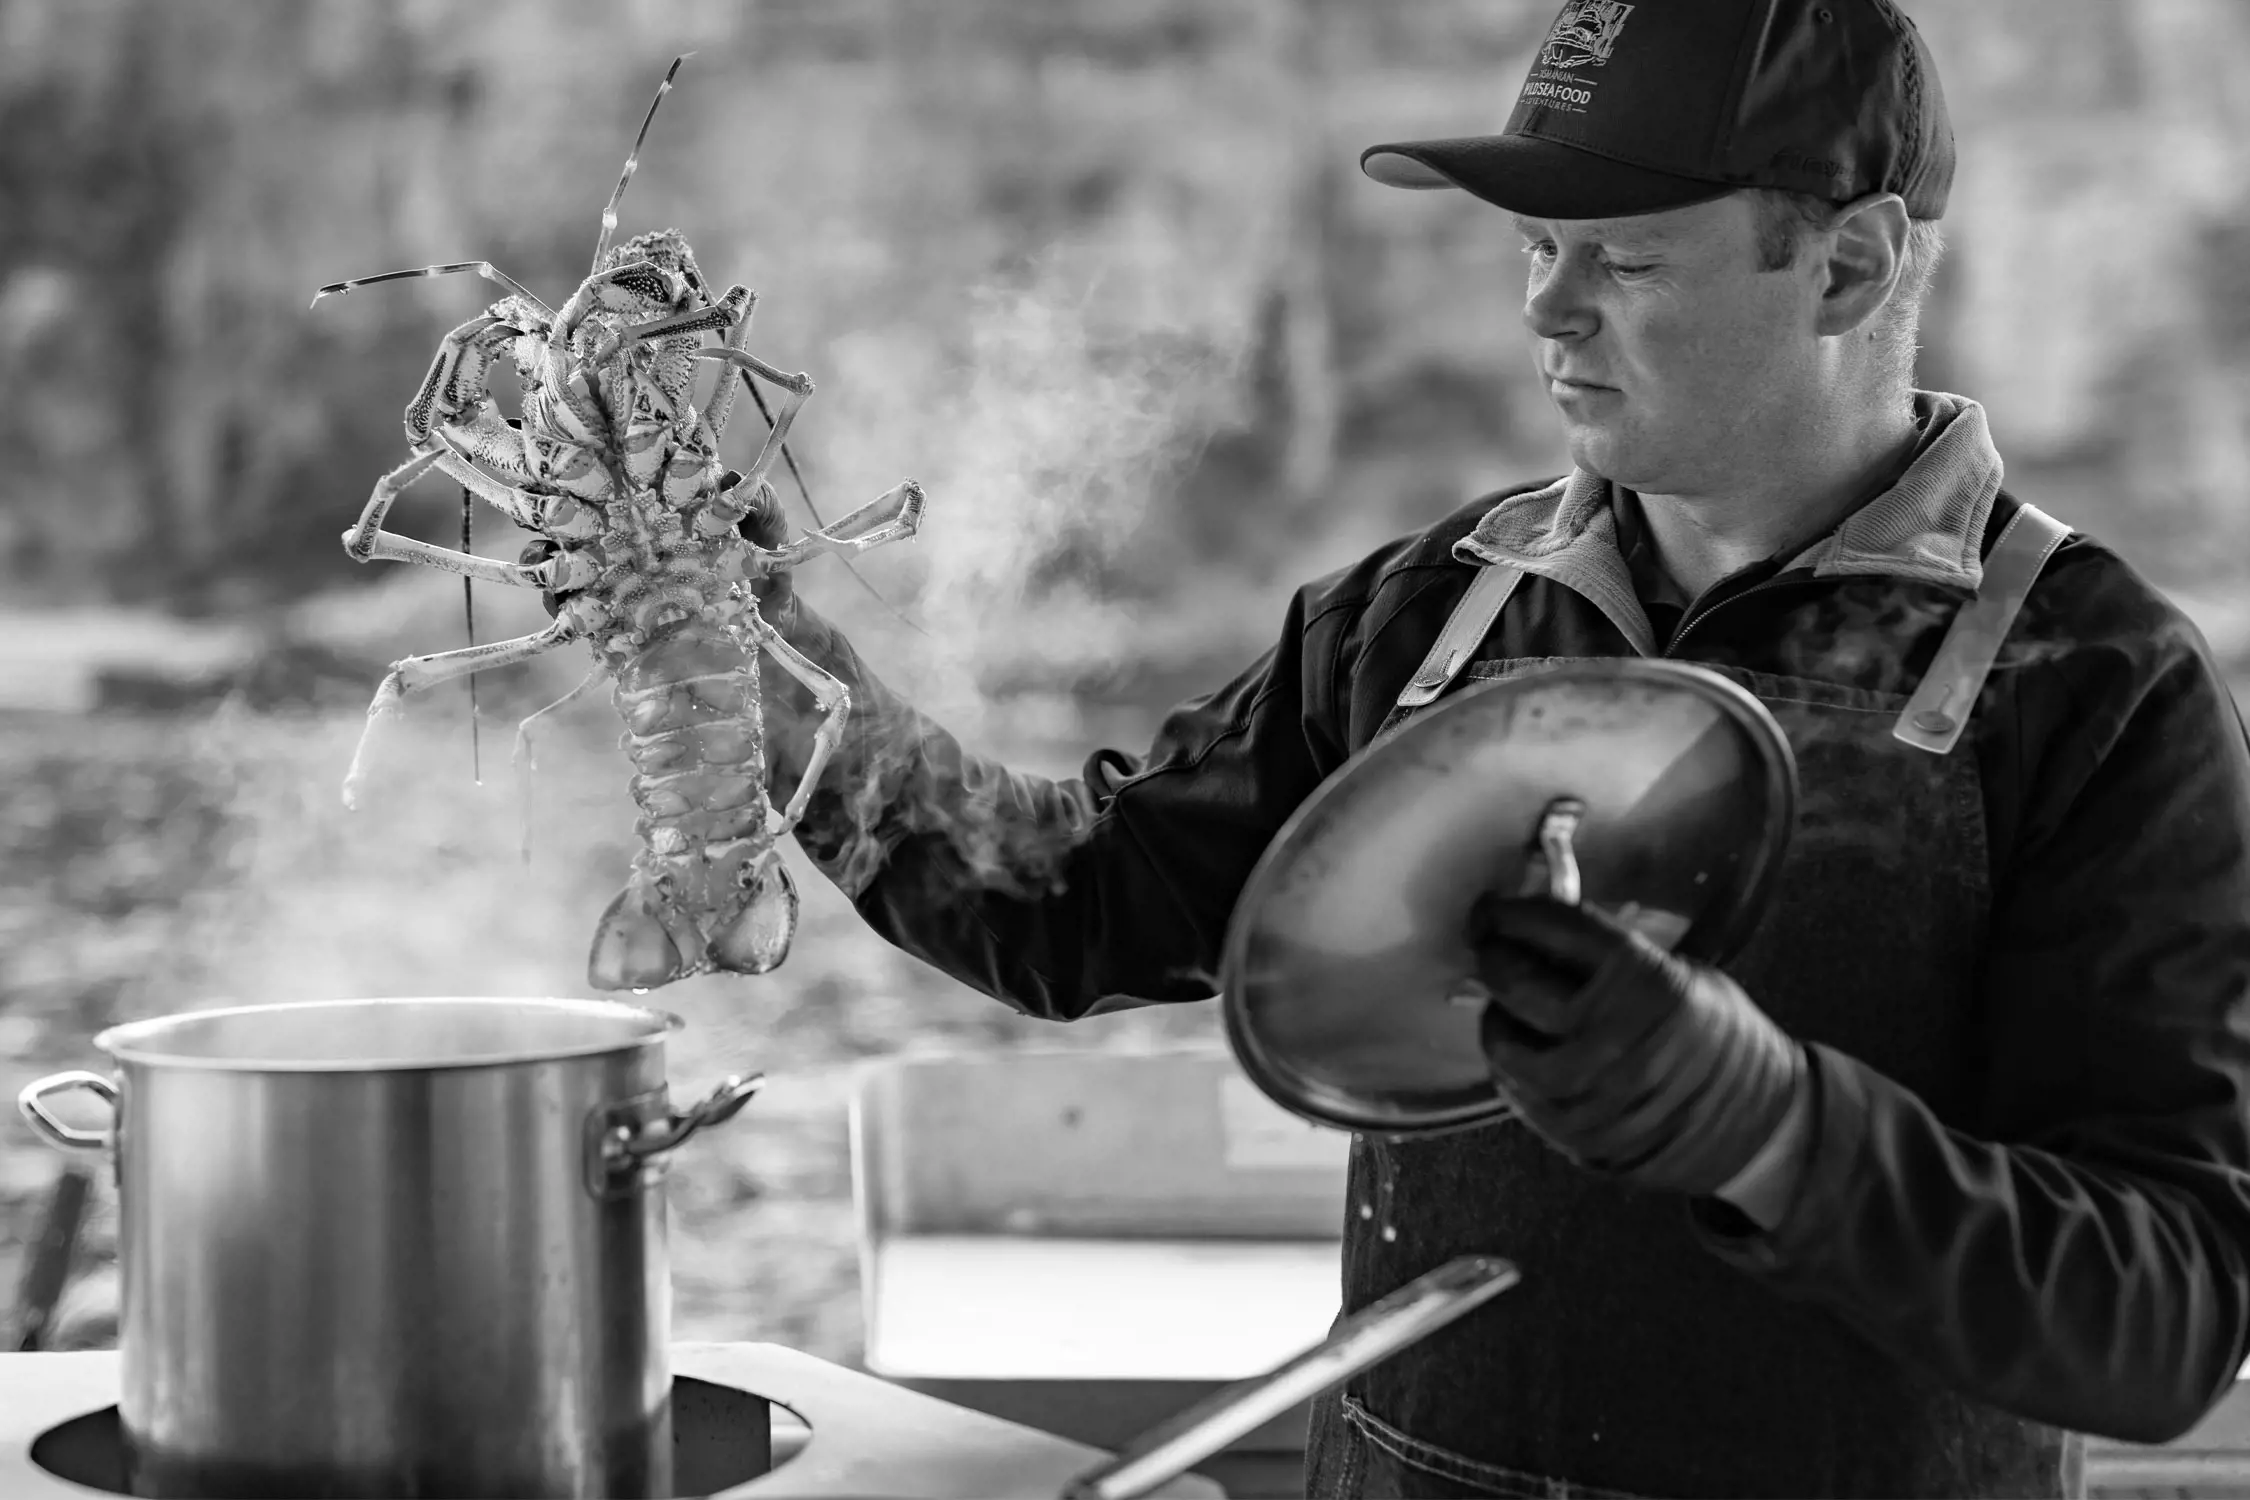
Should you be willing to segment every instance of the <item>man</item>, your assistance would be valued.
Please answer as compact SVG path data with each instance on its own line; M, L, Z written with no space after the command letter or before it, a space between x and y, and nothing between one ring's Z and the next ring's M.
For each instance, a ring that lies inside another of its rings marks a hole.
M1408 686L1443 633L1473 622L1468 680L1571 657L1667 656L1713 668L1758 694L1793 741L1804 797L1786 867L1755 934L1723 972L1666 956L1597 915L1539 900L1486 899L1474 911L1490 1064L1523 1120L1425 1140L1355 1140L1351 1195L1383 1210L1347 1221L1345 1309L1357 1309L1456 1253L1500 1253L1522 1267L1521 1286L1319 1404L1308 1474L1314 1495L2059 1494L2082 1488L2077 1430L2158 1442L2185 1432L2228 1390L2250 1328L2250 750L2222 679L2194 628L2109 550L2018 505L1975 402L1911 388L1915 316L1952 177L1953 144L1933 65L1912 25L1884 0L1572 0L1549 33L1503 136L1374 147L1362 165L1382 182L1469 190L1527 254L1526 319L1575 471L1489 497L1298 592L1274 648L1232 683L1173 712L1145 757L1099 750L1069 783L1016 775L972 756L874 679L833 629L779 586L767 607L793 640L854 688L853 722L799 836L874 928L900 947L1031 1014L1067 1020L1121 1004L1205 999L1235 898L1283 819L1350 756L1426 698ZM777 788L804 763L807 704L774 696ZM1953 702L1913 695L1957 667L1976 688ZM1510 589L1488 630L1463 603Z

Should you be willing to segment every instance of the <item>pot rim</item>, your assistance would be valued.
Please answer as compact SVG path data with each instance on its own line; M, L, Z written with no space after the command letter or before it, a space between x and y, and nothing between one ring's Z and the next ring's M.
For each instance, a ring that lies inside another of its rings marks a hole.
M210 1072L284 1074L399 1073L453 1071L564 1061L660 1045L668 1033L685 1028L684 1019L673 1013L616 1001L550 997L505 997L400 996L215 1006L178 1012L110 1026L93 1037L93 1046L119 1063ZM155 1043L166 1034L198 1022L247 1015L350 1009L397 1003L469 1009L488 1007L535 1007L551 1011L641 1021L648 1029L639 1035L572 1046L454 1058L381 1058L297 1059L212 1057L164 1051Z

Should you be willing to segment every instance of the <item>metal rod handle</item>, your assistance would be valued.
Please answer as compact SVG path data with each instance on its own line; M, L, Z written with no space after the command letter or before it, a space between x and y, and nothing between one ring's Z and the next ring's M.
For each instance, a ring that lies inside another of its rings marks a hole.
M1266 1422L1442 1328L1517 1283L1520 1274L1512 1263L1495 1257L1467 1256L1450 1261L1339 1323L1329 1336L1268 1374L1228 1386L1127 1445L1115 1457L1075 1478L1064 1488L1062 1500L1137 1500Z

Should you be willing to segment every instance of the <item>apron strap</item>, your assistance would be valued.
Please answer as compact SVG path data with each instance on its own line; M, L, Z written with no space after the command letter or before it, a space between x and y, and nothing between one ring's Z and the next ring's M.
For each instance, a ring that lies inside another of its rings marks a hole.
M1904 743L1942 756L1953 748L2017 615L2047 560L2070 534L2070 528L2025 502L2009 521L1985 562L1983 581L1976 597L1959 610L1930 667L1894 725L1894 736ZM1481 566L1412 679L1396 700L1398 709L1419 709L1437 700L1472 658L1525 574L1510 565Z
M2070 533L2070 527L2023 503L2004 529L1985 562L1982 584L1975 598L1961 607L1923 678L1894 726L1893 734L1900 742L1936 754L1947 754L1956 743L2017 614L2049 557Z
M1470 661L1523 576L1521 570L1503 563L1480 567L1465 594L1455 608L1417 672L1396 700L1398 709L1419 709L1434 701Z

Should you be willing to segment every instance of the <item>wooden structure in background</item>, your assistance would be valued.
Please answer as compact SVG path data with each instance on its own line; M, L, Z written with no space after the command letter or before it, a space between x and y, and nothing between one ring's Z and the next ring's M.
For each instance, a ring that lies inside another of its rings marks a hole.
M1337 1311L1347 1136L1296 1121L1256 1092L1225 1052L1199 1049L1139 1055L1046 1052L908 1058L870 1065L858 1078L850 1111L868 1371L929 1395L1098 1446L1115 1448L1229 1382L1265 1372L1324 1336ZM1293 1495L1301 1485L1302 1407L1198 1468L1237 1495Z

